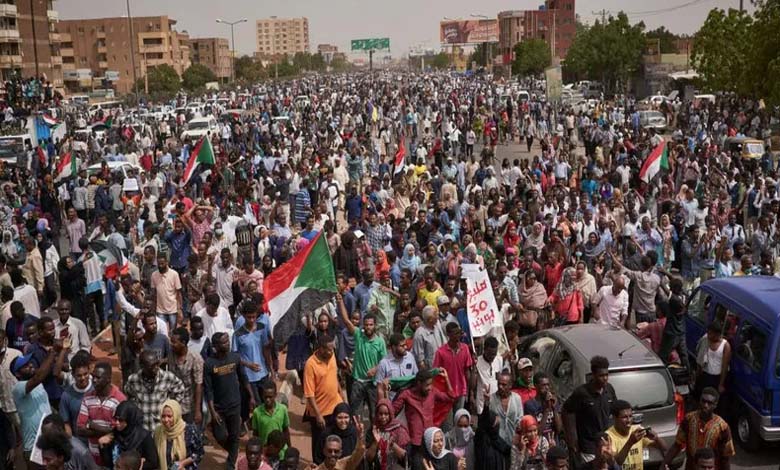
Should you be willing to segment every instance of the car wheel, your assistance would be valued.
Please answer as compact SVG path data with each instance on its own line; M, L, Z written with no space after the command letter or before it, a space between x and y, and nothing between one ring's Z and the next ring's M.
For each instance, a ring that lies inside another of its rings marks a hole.
M743 404L738 411L736 418L736 431L737 439L741 447L748 451L753 452L758 450L761 446L762 440L758 432L757 423L747 408Z

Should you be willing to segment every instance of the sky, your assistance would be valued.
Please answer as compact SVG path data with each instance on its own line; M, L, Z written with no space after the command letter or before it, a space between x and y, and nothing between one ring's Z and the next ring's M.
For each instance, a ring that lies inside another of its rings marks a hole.
M318 44L325 43L338 45L340 51L347 51L351 39L389 37L393 57L405 56L411 47L439 49L439 23L444 17L468 19L472 14L495 18L499 11L534 9L545 2L537 0L290 0L130 0L131 14L135 16L149 16L166 15L177 20L177 30L188 32L191 37L222 37L230 39L230 27L215 22L217 18L232 21L245 18L250 21L234 27L237 55L252 54L255 48L255 20L271 16L286 17L306 16L309 20L311 50L315 51ZM592 22L602 9L616 13L621 10L628 12L631 22L644 21L649 30L663 25L674 33L687 34L696 33L711 8L739 8L739 0L657 0L650 2L635 0L576 0L575 11L585 22ZM126 16L126 2L119 0L57 0L55 6L61 19L77 19ZM749 8L750 0L744 0L745 6Z

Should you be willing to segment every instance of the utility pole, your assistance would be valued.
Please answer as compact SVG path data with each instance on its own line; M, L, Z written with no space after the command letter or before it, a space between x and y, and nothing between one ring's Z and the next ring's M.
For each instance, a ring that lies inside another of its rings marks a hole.
M373 49L369 49L369 71L372 72L373 70L373 55L374 51Z
M133 25L132 18L130 10L130 0L126 0L126 4L128 20L130 49L131 53L130 55L133 72L133 87L135 95L136 101L136 105L138 102L138 86L137 73L135 59L135 46L134 44L136 39L133 30Z
M744 12L744 0L740 0L739 5L739 9L740 13Z
M241 23L247 22L248 20L244 18L231 22L225 21L218 18L216 22L230 26L231 32L231 49L232 47L231 56L231 82L235 82L235 49L234 30L234 26Z
M591 13L594 15L600 15L601 17L601 22L602 24L606 24L607 9L603 9L599 11L592 11Z

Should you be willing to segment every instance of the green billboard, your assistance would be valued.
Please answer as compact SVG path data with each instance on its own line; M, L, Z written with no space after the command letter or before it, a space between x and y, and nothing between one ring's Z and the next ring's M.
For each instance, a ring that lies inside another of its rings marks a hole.
M390 42L389 38L372 38L370 39L356 39L351 41L351 51L364 51L384 49L390 49Z

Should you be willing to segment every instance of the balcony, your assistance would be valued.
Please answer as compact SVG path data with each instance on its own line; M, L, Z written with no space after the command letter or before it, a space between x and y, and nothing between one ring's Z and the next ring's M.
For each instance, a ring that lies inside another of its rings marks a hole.
M16 29L0 29L0 42L19 42L20 36L20 32Z
M57 43L61 42L61 36L59 33L55 32L49 32L49 38L50 42L57 42Z
M107 69L108 67L108 62L106 61L99 61L98 63L98 67L101 69Z
M143 54L152 53L163 53L163 54L167 52L165 45L161 44L152 44L148 45L141 45L139 52Z
M97 39L106 39L106 35L105 31L98 31L97 34Z
M60 48L60 52L61 56L66 57L74 57L74 50L71 48Z
M20 66L22 63L22 59L21 55L0 55L0 67L7 67Z
M56 22L59 20L59 16L57 11L55 10L47 10L47 16L48 20L52 22Z
M100 54L105 54L107 53L107 49L106 45L98 45L97 48L97 53Z
M0 4L0 17L17 17L18 14L16 5L11 4L7 4L3 3L5 4Z
M63 60L61 56L51 56L51 61L52 65L57 65L61 66L63 64Z
M144 65L149 68L154 67L160 65L169 64L170 66L170 61L164 58L157 58L155 59L145 59L144 61Z

